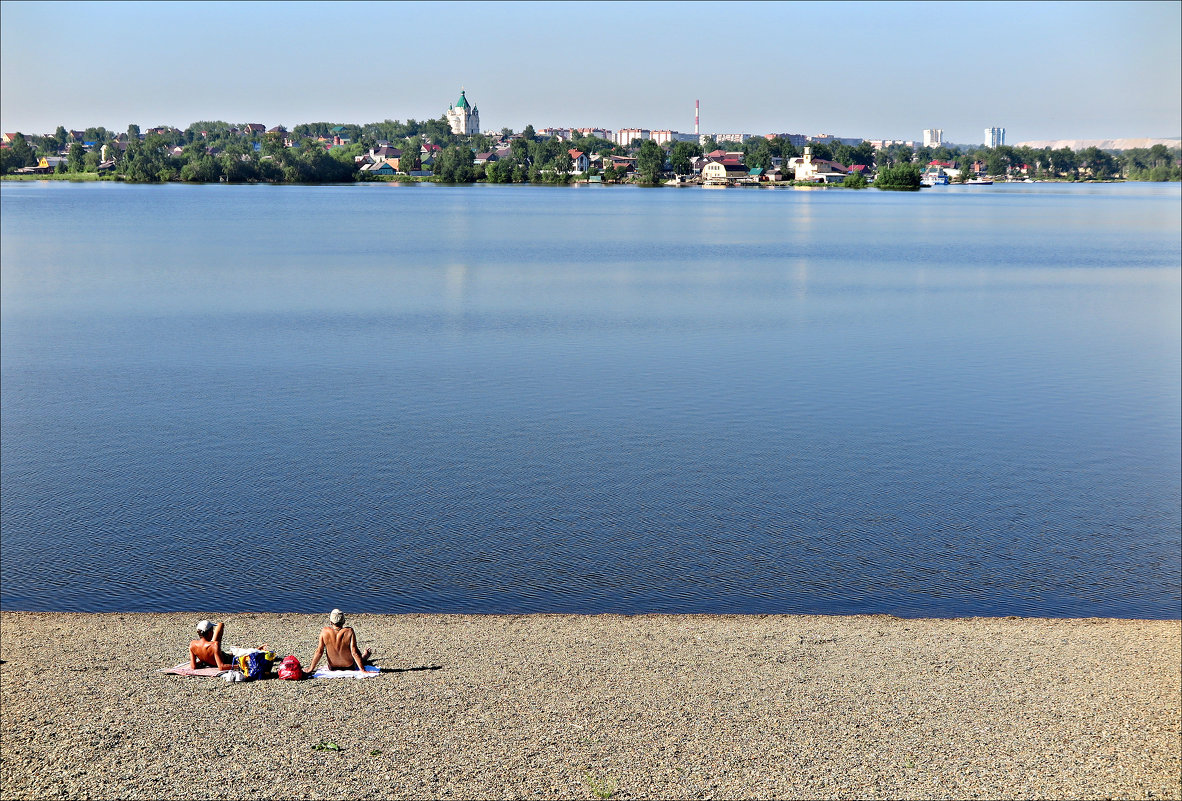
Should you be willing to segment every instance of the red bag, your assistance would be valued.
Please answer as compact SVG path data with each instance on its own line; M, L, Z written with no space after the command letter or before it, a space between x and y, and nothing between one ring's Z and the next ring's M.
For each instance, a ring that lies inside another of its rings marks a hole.
M279 679L294 680L302 680L305 676L304 672L298 658L293 655L289 655L284 658L281 663L278 672Z

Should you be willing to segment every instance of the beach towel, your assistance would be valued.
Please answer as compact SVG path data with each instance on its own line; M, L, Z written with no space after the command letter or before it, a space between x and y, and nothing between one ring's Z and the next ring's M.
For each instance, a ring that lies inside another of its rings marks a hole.
M188 662L179 664L174 667L160 670L158 672L166 674L172 674L193 677L216 677L225 672L215 667L211 667L195 669L190 668Z
M333 670L326 668L319 668L311 676L311 678L318 679L353 678L360 679L376 677L380 675L380 670L377 666L367 665L364 670Z

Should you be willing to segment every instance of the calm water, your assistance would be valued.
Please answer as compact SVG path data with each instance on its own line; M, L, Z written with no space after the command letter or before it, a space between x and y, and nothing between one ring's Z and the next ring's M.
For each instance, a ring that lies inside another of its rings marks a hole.
M950 187L913 194L836 191L501 187L269 187L5 184L2 189L2 409L0 605L5 609L86 610L585 612L886 612L909 616L1016 615L1180 617L1182 197L1176 185Z

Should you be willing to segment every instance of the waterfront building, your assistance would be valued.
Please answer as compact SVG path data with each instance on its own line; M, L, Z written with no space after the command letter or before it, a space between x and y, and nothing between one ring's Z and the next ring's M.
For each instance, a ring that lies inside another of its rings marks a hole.
M994 148L1005 144L1005 128L997 127L984 129L984 144L989 147Z
M813 158L811 146L806 146L802 157L790 158L789 165L794 172L795 181L803 181L831 183L843 181L848 171L846 167L834 161Z
M923 146L931 148L943 146L942 137L943 133L942 129L925 129L923 132Z
M707 183L723 183L747 178L750 174L748 168L741 164L712 159L707 159L701 170L701 176Z
M446 111L446 118L453 134L462 135L474 135L480 132L478 107L472 106L466 98L464 90L462 90L459 100Z

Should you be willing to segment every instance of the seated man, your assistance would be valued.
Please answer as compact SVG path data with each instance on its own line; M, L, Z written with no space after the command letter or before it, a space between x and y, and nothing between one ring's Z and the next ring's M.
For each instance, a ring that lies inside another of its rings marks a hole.
M322 657L326 657L328 667L333 670L363 670L371 655L371 650L367 648L364 652L359 651L354 629L344 626L345 617L341 610L335 609L330 613L329 620L331 625L322 628L316 653L307 672L313 673Z
M222 671L236 668L235 660L239 656L256 651L266 651L266 646L261 644L259 648L233 648L223 649L221 642L225 623L219 623L215 626L210 620L202 620L197 624L198 638L190 642L190 668L215 667Z

